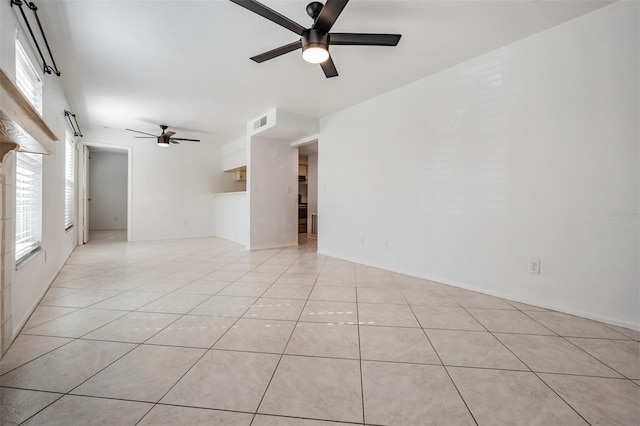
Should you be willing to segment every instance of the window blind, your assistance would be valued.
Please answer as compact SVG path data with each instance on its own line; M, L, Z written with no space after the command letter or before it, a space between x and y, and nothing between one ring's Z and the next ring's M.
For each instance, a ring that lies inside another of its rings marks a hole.
M16 240L16 261L18 262L40 247L42 228L42 155L23 153L17 153L16 158L16 214L15 218Z
M74 222L74 164L75 157L74 154L74 146L73 135L67 129L66 133L65 146L65 224L65 229L68 229L73 226Z
M27 99L35 108L42 116L42 82L35 68L29 59L25 51L17 39L16 40L15 46L16 54L16 84L19 89Z

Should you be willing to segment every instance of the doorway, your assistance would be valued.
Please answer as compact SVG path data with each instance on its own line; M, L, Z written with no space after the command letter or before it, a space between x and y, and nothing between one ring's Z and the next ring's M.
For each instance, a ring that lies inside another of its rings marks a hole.
M129 147L86 144L82 146L81 165L82 176L80 189L81 193L80 214L82 229L79 237L82 243L86 243L90 240L112 240L129 241L131 237L131 155Z
M309 238L313 239L317 238L318 232L318 199L317 195L318 191L318 143L317 140L299 147L298 184L298 220L299 244L305 242Z

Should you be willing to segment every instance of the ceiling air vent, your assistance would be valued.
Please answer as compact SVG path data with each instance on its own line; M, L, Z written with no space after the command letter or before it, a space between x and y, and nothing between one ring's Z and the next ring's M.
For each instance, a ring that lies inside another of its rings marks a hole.
M254 127L253 125L254 130L255 130L264 126L267 124L267 116L264 116L254 122Z

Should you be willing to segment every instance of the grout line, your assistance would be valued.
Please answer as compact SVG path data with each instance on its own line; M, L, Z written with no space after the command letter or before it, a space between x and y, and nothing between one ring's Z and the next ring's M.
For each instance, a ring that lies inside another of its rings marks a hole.
M425 330L419 320L412 307L408 302L404 294L401 290L400 292L407 302L412 313L415 319L421 326L422 331L430 345L432 349L438 358L443 368L450 380L455 389L468 411L468 412L477 426L478 422L470 408L467 402L460 391L457 385L453 379L446 365L444 364L440 355L431 341L428 336ZM395 277L392 276L395 283Z
M250 424L252 425L258 413L258 411L267 393L275 375L283 358L287 348L296 330L298 324L308 302L308 296L305 303L301 309L292 331L288 338L286 343L283 348L277 363L269 380L266 386L263 394L257 406L254 414ZM289 270L291 266L280 275L281 277ZM311 291L309 294L310 295L313 290L313 287L315 287L315 281ZM302 256L300 256L296 259L298 259ZM324 264L324 260L322 263ZM316 280L317 282L317 275Z

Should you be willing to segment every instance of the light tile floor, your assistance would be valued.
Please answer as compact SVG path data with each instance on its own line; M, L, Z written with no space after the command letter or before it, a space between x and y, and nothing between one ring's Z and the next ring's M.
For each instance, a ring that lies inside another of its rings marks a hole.
M236 244L214 238L128 243L110 233L76 249L0 365L0 424L58 425L160 425L164 424L267 425L451 425L464 424L501 425L640 424L640 332L634 331L319 255L312 240L296 248L247 252Z

